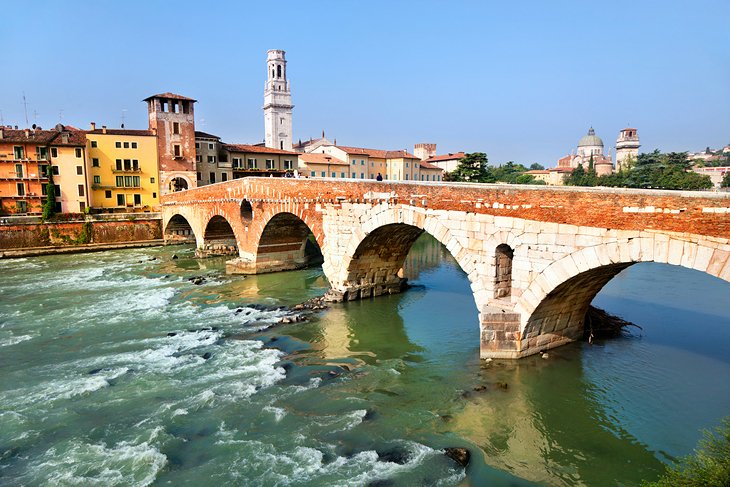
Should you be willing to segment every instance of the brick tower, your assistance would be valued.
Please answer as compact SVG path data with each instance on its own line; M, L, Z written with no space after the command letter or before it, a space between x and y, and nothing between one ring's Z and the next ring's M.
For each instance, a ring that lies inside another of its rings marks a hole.
M194 104L196 100L168 92L151 96L143 100L148 103L149 130L157 135L160 187L161 194L193 188L197 186L194 114Z
M633 160L635 161L638 155L638 150L640 146L638 134L636 128L626 128L621 130L618 138L616 142L616 170L617 172L624 168L629 160Z

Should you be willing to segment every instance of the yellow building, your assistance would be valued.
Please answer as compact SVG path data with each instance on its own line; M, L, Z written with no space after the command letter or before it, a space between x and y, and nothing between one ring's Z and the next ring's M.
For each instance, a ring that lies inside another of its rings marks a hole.
M92 209L106 211L156 211L159 206L159 191L158 142L154 131L142 130L110 129L103 127L98 130L93 122L90 129L87 133L88 173L90 180Z
M69 126L58 126L56 135L50 143L49 161L51 165L56 195L56 213L83 213L90 204L89 184L87 180L88 168L86 157L86 140L84 132ZM47 188L43 187L43 194L45 197Z

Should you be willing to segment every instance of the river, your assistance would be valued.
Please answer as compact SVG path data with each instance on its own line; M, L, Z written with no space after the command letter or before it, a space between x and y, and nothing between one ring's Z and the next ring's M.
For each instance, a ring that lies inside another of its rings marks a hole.
M415 244L407 260L407 272L414 286L403 294L335 305L299 324L276 324L288 311L276 307L292 305L323 293L328 287L320 268L257 276L225 276L223 258L196 260L191 247L175 246L0 261L0 484L9 486L58 485L297 485L408 486L639 485L642 479L655 479L666 463L692 451L703 429L714 428L730 411L730 284L700 273L666 265L636 264L608 284L593 303L642 326L632 336L598 343L577 343L551 351L548 357L486 363L479 361L477 313L466 276L442 246L426 235ZM467 446L473 455L466 471L441 453L442 447ZM199 286L188 280L196 275L206 278Z

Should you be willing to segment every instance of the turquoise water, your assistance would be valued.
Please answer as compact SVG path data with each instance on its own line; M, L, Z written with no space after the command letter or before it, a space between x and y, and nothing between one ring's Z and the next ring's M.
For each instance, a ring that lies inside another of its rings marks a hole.
M408 273L415 286L404 294L336 305L298 325L276 324L290 311L276 307L294 304L324 293L328 284L319 269L248 277L226 277L223 259L194 260L191 247L167 247L0 261L0 485L534 485L638 485L641 479L655 478L668 460L691 452L703 428L711 428L730 412L730 333L729 284L692 271L663 265L636 264L614 279L596 299L598 305L643 326L634 336L597 344L575 344L551 351L548 360L537 357L486 364L478 360L478 317L465 276L441 245L424 236L408 256ZM466 471L441 453L442 447L467 446L473 455ZM188 281L193 275L207 278L201 286Z

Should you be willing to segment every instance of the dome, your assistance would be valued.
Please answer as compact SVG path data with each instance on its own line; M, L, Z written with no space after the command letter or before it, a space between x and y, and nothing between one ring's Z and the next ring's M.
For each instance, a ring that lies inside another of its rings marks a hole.
M591 127L589 130L587 135L582 137L578 143L578 147L589 146L598 146L602 147L604 146L603 142L601 138L595 135L595 130Z

